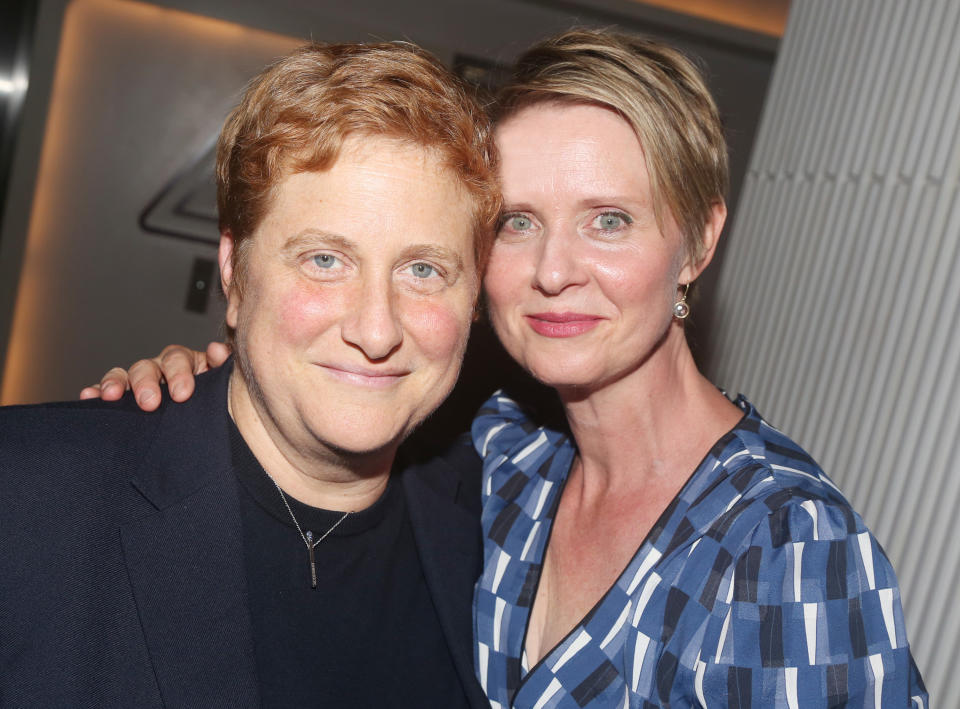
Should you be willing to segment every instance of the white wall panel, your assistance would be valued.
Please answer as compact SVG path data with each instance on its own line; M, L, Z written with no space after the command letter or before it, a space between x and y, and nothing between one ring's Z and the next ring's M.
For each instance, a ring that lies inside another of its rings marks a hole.
M950 662L960 651L960 545L955 543L960 505L960 72L960 3L955 0L794 0L747 178L717 286L717 340L710 366L712 378L729 390L747 392L765 416L799 440L820 461L872 527L899 571L913 651L933 697L945 706L960 693L960 680Z

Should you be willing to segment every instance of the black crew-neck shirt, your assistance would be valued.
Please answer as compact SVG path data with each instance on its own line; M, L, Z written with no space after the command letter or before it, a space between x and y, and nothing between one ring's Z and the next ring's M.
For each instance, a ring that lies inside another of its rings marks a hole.
M276 488L231 421L232 458L238 478L250 609L262 705L265 709L307 707L459 707L468 705L439 623L419 561L403 491L398 478L402 471L394 471L382 496L370 508L349 514L315 549L318 587L312 590L308 551ZM310 507L288 496L288 502L304 533L311 530L316 540L335 524L344 513Z

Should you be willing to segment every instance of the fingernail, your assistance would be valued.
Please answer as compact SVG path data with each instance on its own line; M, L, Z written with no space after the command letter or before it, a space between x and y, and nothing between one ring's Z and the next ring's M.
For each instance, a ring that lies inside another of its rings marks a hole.
M156 395L153 391L147 390L141 394L138 398L138 402L143 403L148 403L155 399Z
M184 389L183 384L178 382L179 383L174 383L171 387L171 395L174 397L179 397L183 393Z

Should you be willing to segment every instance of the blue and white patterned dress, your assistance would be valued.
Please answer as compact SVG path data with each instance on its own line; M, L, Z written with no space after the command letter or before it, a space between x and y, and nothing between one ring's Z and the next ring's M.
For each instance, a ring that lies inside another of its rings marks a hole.
M513 401L498 393L481 410L473 424L474 443L484 459L483 521L485 567L475 591L475 659L478 676L494 707L812 707L844 705L876 707L927 706L927 696L909 650L897 581L888 559L866 526L814 461L792 441L766 423L743 397L735 402L745 413L738 425L715 445L655 525L616 583L580 624L533 668L525 667L523 643L553 517L575 450L567 435L532 425Z

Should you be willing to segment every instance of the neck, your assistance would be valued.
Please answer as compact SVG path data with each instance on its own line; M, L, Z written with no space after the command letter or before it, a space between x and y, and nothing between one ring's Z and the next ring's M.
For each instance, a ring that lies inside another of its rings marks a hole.
M236 366L229 381L228 410L241 435L258 461L284 493L308 505L324 509L348 512L362 510L373 504L385 490L396 452L396 447L367 454L350 455L336 452L316 440L290 440L269 416L264 407L251 393L239 370Z
M588 391L559 391L567 418L578 448L584 484L591 486L594 494L646 487L653 489L678 489L715 442L735 425L741 414L697 369L681 328L676 325L653 354L635 370L622 378Z

